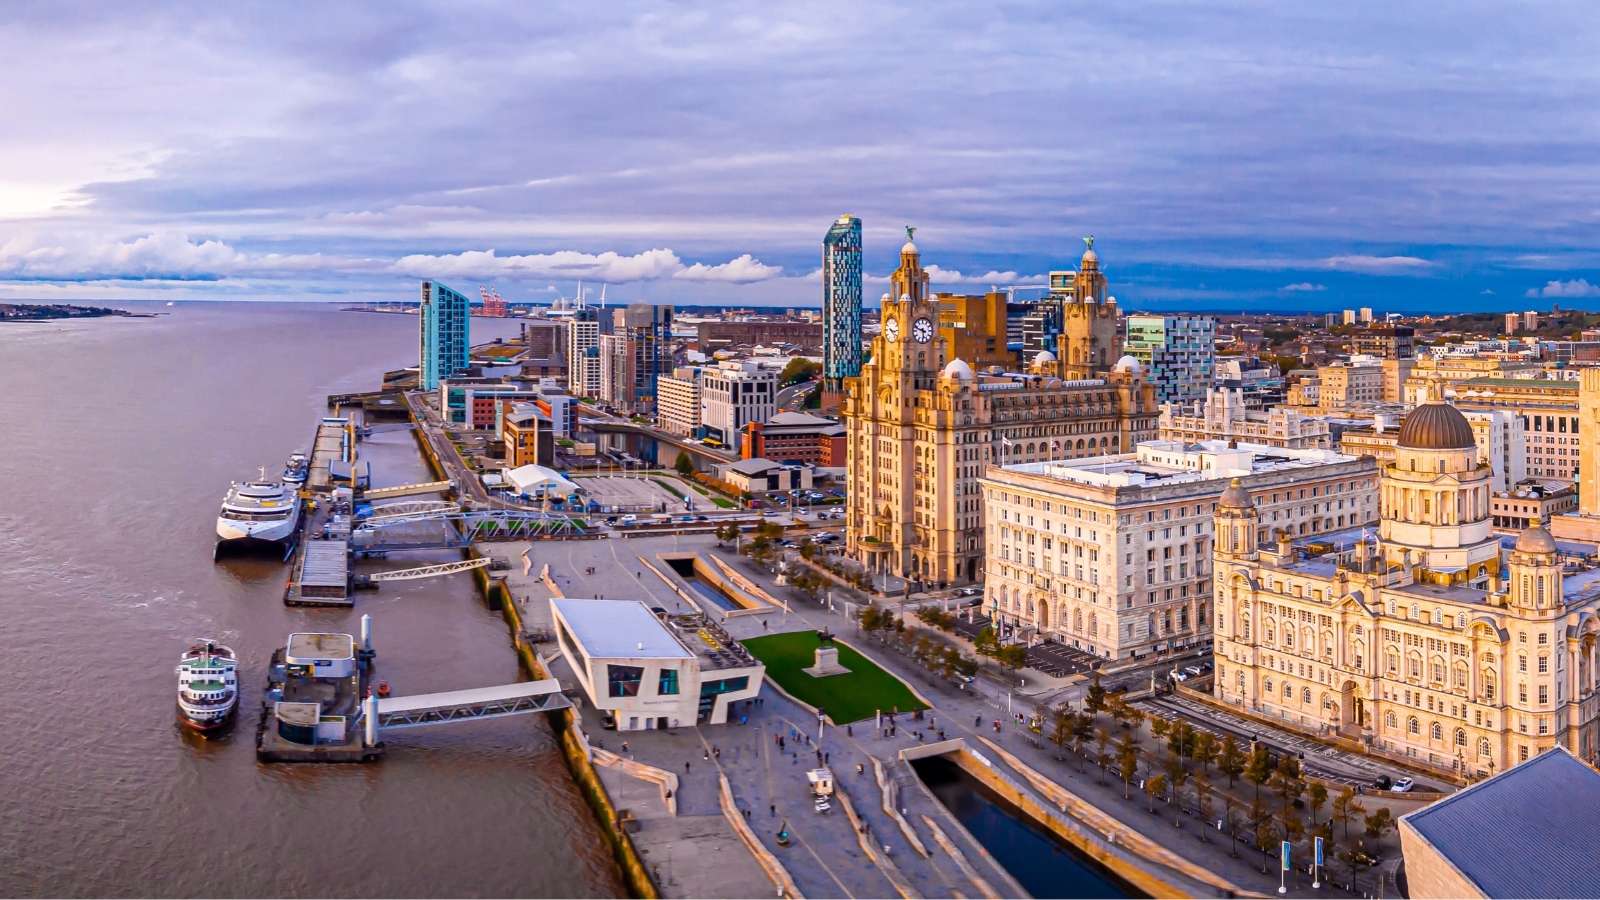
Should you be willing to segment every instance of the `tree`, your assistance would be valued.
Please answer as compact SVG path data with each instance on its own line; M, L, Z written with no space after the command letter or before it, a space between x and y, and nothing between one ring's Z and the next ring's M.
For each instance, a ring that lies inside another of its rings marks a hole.
M1196 734L1194 739L1193 758L1201 764L1203 774L1209 776L1210 766L1216 761L1218 750L1214 734L1202 730Z
M1230 787L1235 783L1235 779L1244 771L1245 759L1233 735L1226 735L1218 755L1218 764L1219 770L1228 776L1228 782Z
M1282 805L1280 817L1286 824L1290 817L1290 811L1295 802L1299 800L1305 789L1305 783L1300 777L1300 772L1297 760L1293 757L1285 756L1271 776L1274 788L1279 793Z
M995 655L997 659L1005 668L1014 673L1025 665L1027 648L1020 644L1011 644L1000 648Z
M1356 802L1353 788L1347 785L1342 787L1339 793L1334 799L1332 805L1332 815L1333 819L1340 821L1343 827L1344 835L1348 839L1348 824L1352 813L1351 804Z
M1321 808L1328 802L1328 790L1322 782L1317 781L1312 783L1309 790L1311 809L1311 824L1316 827Z
M1380 807L1374 812L1369 814L1364 817L1366 835L1377 840L1381 840L1389 829L1394 828L1394 820L1392 812L1386 807Z
M1137 773L1138 754L1137 747L1130 735L1124 734L1118 745L1118 756L1119 772L1124 783L1124 797L1128 800L1129 792L1129 785Z
M1208 841L1207 832L1208 834L1211 815L1211 802L1213 787L1209 777L1203 773L1194 777L1194 787L1196 795L1196 805L1197 813L1202 823L1202 827L1199 833L1201 841Z
M1094 675L1085 697L1085 705L1092 717L1106 709L1106 689L1102 686L1098 670Z
M1065 704L1060 704L1054 708L1051 714L1051 728L1048 739L1060 750L1064 752L1072 738L1076 717L1070 707Z
M1250 814L1254 827L1254 835L1257 849L1265 854L1270 847L1276 835L1276 829L1272 818L1258 802L1252 805ZM1262 856L1262 874L1268 872L1266 857Z
M979 655L992 656L998 652L999 648L998 640L995 631L991 626L985 625L974 639L974 649Z
M1078 758L1078 771L1082 772L1082 761L1085 754L1085 746L1092 734L1092 717L1086 713L1080 714L1074 713L1074 717L1072 738L1074 751Z
M1168 733L1168 742L1169 748L1182 759L1188 756L1194 750L1195 730L1187 721L1177 720L1172 723Z
M1152 716L1150 723L1150 729L1153 736L1159 740L1166 737L1173 724L1165 719L1158 716Z
M1188 773L1182 757L1169 748L1167 760L1164 767L1168 782L1171 786L1172 799L1177 800L1184 784L1188 778ZM1179 817L1181 810L1181 803L1177 803L1174 815L1174 827L1181 827L1181 821Z
M822 368L819 364L803 357L795 357L790 360L780 374L779 379L782 385L787 386L803 381L813 380Z
M687 453L679 453L675 461L674 466L675 470L681 475L687 476L692 475L695 471L695 467L693 461Z
M1255 785L1254 802L1259 803L1261 787L1272 777L1273 770L1270 764L1270 758L1265 746L1257 745L1250 754L1249 761L1244 770L1245 778Z
M736 540L739 534L739 530L737 526L730 523L718 527L715 533L719 546L723 545L728 542Z
M1149 811L1152 815L1155 814L1155 801L1158 795L1164 791L1166 786L1166 780L1164 776L1157 774L1149 777L1145 783L1145 790L1149 799Z

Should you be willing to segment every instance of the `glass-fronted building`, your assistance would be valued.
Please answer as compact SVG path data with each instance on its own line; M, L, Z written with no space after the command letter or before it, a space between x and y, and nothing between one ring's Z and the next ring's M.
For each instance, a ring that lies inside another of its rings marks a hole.
M823 372L827 389L837 392L842 389L843 379L859 375L863 361L862 344L862 228L860 218L843 214L830 228L823 242L822 267L823 290L824 354Z
M441 380L464 371L469 367L470 319L468 297L435 281L423 281L421 287L421 302L419 310L419 370L420 387L425 390L436 390Z
M1136 315L1127 317L1124 353L1139 359L1146 379L1155 385L1158 403L1185 403L1202 401L1213 386L1215 371L1215 319L1202 316L1160 316Z

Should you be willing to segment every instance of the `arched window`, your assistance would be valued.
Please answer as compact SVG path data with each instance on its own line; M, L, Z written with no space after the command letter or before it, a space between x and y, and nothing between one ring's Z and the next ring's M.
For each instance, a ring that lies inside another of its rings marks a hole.
M1393 729L1397 727L1397 721L1395 713L1392 711L1387 711L1384 718L1385 727L1389 729Z
M1309 688L1302 688L1302 699L1301 697L1302 704L1309 705L1312 701L1312 697Z
M1273 687L1272 679L1268 678L1263 681L1264 693L1271 694Z
M1477 755L1483 758L1488 758L1491 754L1491 748L1490 743L1487 738L1479 738L1477 745Z
M1386 672L1393 677L1398 674L1399 666L1399 658L1398 651L1392 647L1387 647L1384 652L1384 664Z
M1440 685L1444 683L1446 675L1445 664L1443 658L1439 656L1433 656L1429 662L1429 678L1432 683Z
M1463 690L1467 689L1468 669L1466 662L1462 660L1456 660L1453 664L1453 685L1458 690Z
M1242 671L1237 674L1237 690L1242 695L1245 690L1245 675Z
M1467 735L1463 728L1458 727L1454 730L1453 741L1456 747L1464 749L1467 745Z
M1496 684L1494 672L1489 669L1485 669L1482 674L1482 687L1485 700L1494 701L1496 694Z
M1293 649L1295 640L1293 627L1285 627L1283 634L1283 638L1284 646L1289 649Z
M1422 675L1422 662L1420 653L1412 649L1407 655L1406 660L1406 674L1409 679L1420 679Z
M1431 724L1430 733L1430 738L1434 741L1442 741L1442 727L1440 723L1435 722Z
M1416 735L1420 735L1420 724L1418 718L1413 716L1407 718L1407 731L1409 734Z

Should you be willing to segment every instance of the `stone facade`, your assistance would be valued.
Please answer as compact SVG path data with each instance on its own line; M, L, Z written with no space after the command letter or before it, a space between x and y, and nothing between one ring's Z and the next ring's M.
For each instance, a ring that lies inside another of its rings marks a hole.
M882 306L880 331L859 377L848 381L844 409L848 458L847 553L871 569L934 584L966 583L980 578L984 548L984 514L978 482L988 464L1121 453L1154 436L1157 412L1154 394L1131 359L1111 365L1110 353L1116 348L1116 307L1104 294L1103 280L1093 249L1085 253L1056 353L1040 352L1026 372L979 375L969 363L952 355L940 330L940 304L930 293L917 246L907 241Z

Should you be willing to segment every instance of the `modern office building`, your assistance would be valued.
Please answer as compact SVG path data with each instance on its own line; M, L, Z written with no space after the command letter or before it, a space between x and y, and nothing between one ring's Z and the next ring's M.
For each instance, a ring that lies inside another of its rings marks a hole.
M1153 389L1143 380L1137 360L1110 358L1116 346L1117 309L1105 295L1096 253L1090 248L1067 286L1074 289L1054 351L1039 351L1025 372L979 373L966 361L953 355L938 326L940 307L930 292L917 245L907 241L881 309L882 327L860 376L848 382L844 412L848 454L847 552L870 570L933 584L969 583L983 576L984 514L978 483L986 464L1119 453L1155 436L1157 411Z
M1467 412L1510 411L1521 420L1527 476L1538 479L1575 479L1582 470L1581 453L1594 447L1594 440L1585 445L1580 438L1580 386L1578 382L1523 378L1479 378L1440 387L1458 408ZM1417 386L1419 390L1429 390L1425 383ZM1600 370L1586 369L1585 376Z
M419 310L419 387L424 390L436 390L442 380L466 370L469 366L470 332L469 302L466 296L435 281L423 281L421 285L421 300Z
M650 414L654 412L658 378L666 370L670 370L670 344L673 307L647 304L631 304L613 311L611 332L599 336L597 353L599 361L598 395L601 400L627 413Z
M727 722L732 704L758 695L764 675L764 665L704 615L666 617L655 614L646 603L634 600L551 598L550 603L560 653L593 706L612 718L617 731L657 730Z
M824 389L835 394L841 393L844 379L858 375L862 364L862 227L860 218L846 214L839 217L829 229L823 241L822 262L823 302L823 363Z
M776 396L778 388L778 371L752 362L726 362L714 369L703 369L701 375L701 426L705 435L738 452L744 439L744 426L751 422L763 422L772 417L776 410Z
M600 323L595 309L579 309L569 320L567 328L567 342L566 357L568 368L568 389L573 396L593 398L600 394L600 364L599 351Z
M846 465L846 428L836 420L795 412L782 412L763 422L752 422L745 425L746 438L741 449L743 459L761 458L781 462L794 462L823 467L842 467Z
M549 420L540 415L532 404L519 404L503 414L501 432L505 448L506 468L514 469L530 465L555 467L555 448L554 437Z
M1219 701L1311 734L1340 736L1410 763L1478 778L1502 771L1559 744L1586 760L1595 760L1600 712L1596 647L1600 632L1600 582L1593 568L1566 574L1556 541L1542 526L1522 531L1508 557L1491 526L1490 468L1479 461L1472 427L1458 409L1434 399L1411 412L1400 432L1394 461L1382 466L1379 489L1381 517L1376 541L1328 542L1317 548L1281 541L1275 547L1256 492L1234 485L1222 496L1215 516L1215 695Z
M686 437L698 435L701 424L702 407L700 369L693 367L678 367L669 375L661 375L657 381L657 426L668 433Z
M1215 366L1215 320L1209 317L1191 316L1139 316L1127 317L1123 352L1139 360L1149 381L1155 386L1158 401L1162 403L1180 403L1201 401L1213 385Z
M1374 522L1377 510L1376 463L1323 450L1293 450L1217 440L1191 444L1169 441L1144 441L1131 453L990 468L981 483L986 522L985 610L1016 636L1031 641L1050 638L1109 659L1125 659L1202 643L1210 631L1212 514L1230 479L1255 485L1267 511L1265 522L1300 538Z
M962 359L978 371L997 366L1010 370L1016 369L1019 361L1008 340L1007 297L1005 293L992 291L982 295L934 294L939 311L938 328L947 353L953 358Z
M1414 330L1412 326L1394 324L1375 324L1354 333L1352 341L1352 351L1356 354L1367 355L1382 359L1394 359L1409 360L1415 358L1415 343Z

